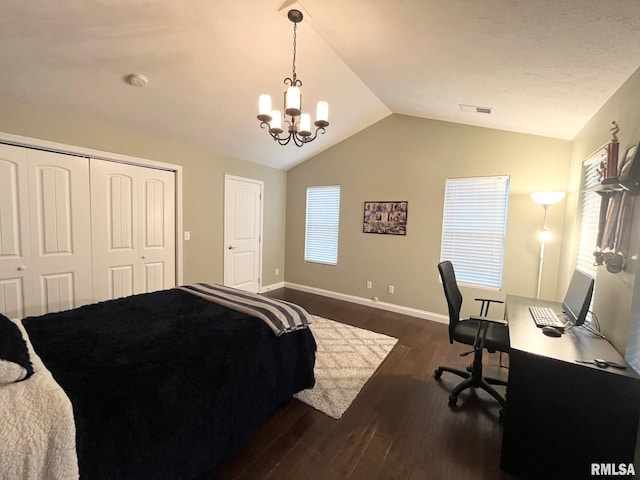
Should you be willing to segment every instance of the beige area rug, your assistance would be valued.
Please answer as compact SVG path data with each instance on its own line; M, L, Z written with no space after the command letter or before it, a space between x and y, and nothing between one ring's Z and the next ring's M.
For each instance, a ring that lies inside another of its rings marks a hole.
M310 326L318 346L316 361L314 372L316 381L314 388L299 392L294 397L335 419L340 419L362 388L391 350L398 340L392 337L337 322L320 317L314 316L313 322Z

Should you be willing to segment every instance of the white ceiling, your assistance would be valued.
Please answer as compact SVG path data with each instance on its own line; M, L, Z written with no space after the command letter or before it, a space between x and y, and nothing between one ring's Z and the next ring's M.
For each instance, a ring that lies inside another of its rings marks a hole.
M640 65L640 0L305 0L301 2L289 0L2 0L0 23L0 97L72 113L245 160L285 169L309 158L392 113L396 113L568 139L572 138L596 111ZM302 147L277 145L260 126L256 118L258 94L267 93L280 103L284 78L291 75L292 27L285 14L291 6L303 10L306 19L298 26L297 73L303 84L304 103L311 111L318 100L329 101L329 125L325 135ZM122 78L138 71L151 80L146 88L129 87ZM492 108L491 115L460 111L460 104Z

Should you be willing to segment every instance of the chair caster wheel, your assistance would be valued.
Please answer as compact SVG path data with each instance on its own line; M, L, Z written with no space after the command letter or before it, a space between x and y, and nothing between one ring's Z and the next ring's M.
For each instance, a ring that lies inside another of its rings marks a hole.
M448 398L450 406L451 405L455 406L457 403L457 396L452 394Z
M436 369L434 373L434 377L437 381L438 380L441 378L443 372L439 369Z

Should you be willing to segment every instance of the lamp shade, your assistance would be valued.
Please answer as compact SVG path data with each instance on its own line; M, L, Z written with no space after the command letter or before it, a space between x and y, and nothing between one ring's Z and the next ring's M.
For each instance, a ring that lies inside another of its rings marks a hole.
M292 116L299 116L301 112L301 92L299 87L295 86L291 86L287 88L285 98L285 114Z
M319 121L327 122L328 120L328 103L325 101L319 101L317 105L317 109L316 120Z
M531 198L538 204L545 206L552 205L559 202L565 197L566 193L561 191L552 191L550 192L536 192L531 194Z
M270 125L270 132L277 134L282 133L282 121L281 112L277 110L273 110L271 114L272 119Z
M261 121L269 122L272 119L271 114L272 107L271 106L271 99L270 95L263 94L259 96L259 113L257 118Z
M310 115L306 113L302 113L300 117L299 129L298 133L302 136L307 136L311 135L311 124Z

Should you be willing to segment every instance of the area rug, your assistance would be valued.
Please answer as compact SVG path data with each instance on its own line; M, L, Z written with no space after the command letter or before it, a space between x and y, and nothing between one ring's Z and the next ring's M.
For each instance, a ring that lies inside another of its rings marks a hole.
M294 397L335 419L340 419L360 391L397 342L396 338L315 316L310 326L318 346L315 368L315 376L316 382L313 388L298 393Z

